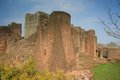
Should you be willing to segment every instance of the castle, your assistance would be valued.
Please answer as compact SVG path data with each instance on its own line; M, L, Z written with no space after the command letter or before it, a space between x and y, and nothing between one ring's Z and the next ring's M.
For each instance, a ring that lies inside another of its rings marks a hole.
M50 15L46 13L38 11L34 14L28 13L25 18L25 38L23 42L22 43L23 38L21 41L21 24L12 23L10 26L5 27L5 30L9 31L7 32L2 29L3 27L0 28L0 35L1 33L4 35L1 35L0 40L0 45L4 45L2 46L0 46L0 51L5 51L7 48L8 47L9 49L8 51L10 51L13 49L10 49L11 47L7 46L8 44L12 42L8 42L9 39L7 38L14 39L10 41L13 41L15 43L18 50L15 50L18 52L27 53L32 53L35 58L37 63L36 67L39 69L47 69L53 71L57 69L62 69L65 71L67 71L71 69L75 66L76 66L76 60L78 55L79 58L79 54L83 54L88 55L94 57L96 57L97 39L97 38L95 35L95 31L93 30L86 31L80 27L76 27L71 24L71 15L63 11L55 11L50 14ZM5 39L2 38L6 37L5 38ZM2 36L5 35L4 37ZM4 47L5 49L2 48ZM10 35L9 33L10 31Z
M84 53L87 55L89 55L95 57L96 55L96 53L97 39L95 35L95 31L93 30L85 31L79 27L75 27L71 25L71 18L70 14L67 13L62 11L55 11L49 15L43 12L37 12L34 14L30 14L30 13L26 15L25 29L26 33L25 34L25 38L28 38L35 34L37 34L36 45L35 54L36 52L36 59L39 63L37 64L39 69L48 69L53 70L57 68L63 69L64 70L72 68L75 64L76 56L77 54Z

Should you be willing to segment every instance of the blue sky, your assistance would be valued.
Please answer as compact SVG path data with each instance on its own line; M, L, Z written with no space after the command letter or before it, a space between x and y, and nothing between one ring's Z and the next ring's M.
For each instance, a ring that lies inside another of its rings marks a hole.
M114 41L118 42L118 40L107 35L104 31L104 27L100 22L98 18L99 17L104 19L108 18L105 16L107 16L106 11L106 7L111 7L115 9L117 11L116 5L115 7L113 2L116 0L0 0L0 25L6 25L12 22L15 22L22 23L22 24L24 28L24 24L25 20L24 20L26 12L27 13L33 13L37 11L43 11L50 14L53 10L54 11L58 10L65 11L71 14L71 23L76 26L80 26L86 30L93 29L96 31L96 35L98 39L98 42L103 43L108 43L112 41ZM111 3L109 3L110 1Z

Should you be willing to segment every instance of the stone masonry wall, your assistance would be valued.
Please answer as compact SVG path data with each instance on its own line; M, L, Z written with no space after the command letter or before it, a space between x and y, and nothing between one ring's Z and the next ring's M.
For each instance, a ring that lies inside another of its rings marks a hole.
M108 48L108 58L111 59L120 59L120 48Z
M13 23L12 23L7 26L0 26L0 52L3 52L8 49L9 48L7 48L9 44L11 41L16 42L19 40L20 40L21 36L21 26L22 28L21 24ZM12 47L12 46L11 45L11 47Z
M116 48L106 47L98 47L99 55L100 53L100 58L104 58L103 55L106 54L107 54L107 58L110 59L120 59L120 48Z
M86 53L90 55L95 57L96 55L96 54L97 40L95 35L95 31L93 30L88 30L90 31L86 31L86 36L85 34L86 38L85 42L86 40L85 44L87 45L85 45L86 49Z
M72 32L73 46L74 53L80 53L80 52L88 54L86 55L94 56L95 58L96 54L96 48L97 44L96 46L97 40L97 39L95 35L95 31L93 30L85 31L79 27L72 27Z

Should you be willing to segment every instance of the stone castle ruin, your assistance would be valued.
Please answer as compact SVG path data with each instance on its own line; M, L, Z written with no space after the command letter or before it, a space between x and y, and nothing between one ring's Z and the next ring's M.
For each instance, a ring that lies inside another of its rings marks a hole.
M95 57L96 55L96 50L97 40L95 35L95 31L93 30L85 31L79 27L75 27L71 25L71 18L70 14L69 14L65 12L59 11L55 11L49 15L43 12L37 12L34 14L30 14L30 13L26 15L25 30L25 37L26 39L34 35L37 35L36 44L36 50L35 48L36 58L37 62L40 62L37 64L39 69L47 69L54 70L58 68L63 69L63 70L70 69L75 65L76 57L77 53L78 55L81 53L86 53L86 55L89 55Z
M95 35L95 31L93 30L86 31L80 27L76 27L71 24L71 18L70 14L67 13L62 11L55 11L50 14L50 15L46 13L38 11L39 12L37 12L33 14L30 13L26 14L25 21L25 38L24 40L21 36L21 24L12 23L12 24L6 27L0 27L0 50L1 52L7 50L7 52L10 52L19 54L21 53L26 54L31 53L35 58L37 63L36 67L41 70L46 69L53 71L57 69L61 69L65 71L71 70L73 68L77 65L77 59L78 59L80 54L84 54L92 57L96 57L97 39ZM10 45L14 43L16 45ZM6 46L9 45L11 46ZM15 47L10 47L13 46Z

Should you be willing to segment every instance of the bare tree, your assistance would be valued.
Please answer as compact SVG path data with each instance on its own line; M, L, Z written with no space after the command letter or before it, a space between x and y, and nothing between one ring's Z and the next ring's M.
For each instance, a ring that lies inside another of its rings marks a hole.
M105 27L104 29L108 35L112 36L118 39L120 39L120 0L114 0L115 2L114 6L116 3L116 7L108 8L107 7L107 11L106 11L108 16L108 20L104 20L100 18L99 19L101 22ZM117 9L114 9L115 8ZM115 12L115 10L116 10L116 11Z

